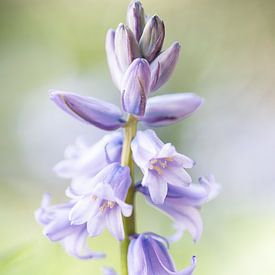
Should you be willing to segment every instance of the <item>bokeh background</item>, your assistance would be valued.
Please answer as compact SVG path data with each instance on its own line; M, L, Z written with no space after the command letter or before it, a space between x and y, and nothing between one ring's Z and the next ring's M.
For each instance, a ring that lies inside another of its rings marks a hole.
M188 234L179 242L171 246L171 252L179 269L188 264L192 255L198 255L198 265L195 275L275 275L275 76L275 0L173 0L167 1L143 0L147 14L159 14L166 24L167 33L165 47L175 40L179 40L182 45L181 59L173 76L161 92L195 92L205 99L205 104L195 115L180 123L157 131L164 141L171 141L177 145L178 150L195 159L198 163L191 173L194 178L211 173L215 174L222 187L222 193L216 200L205 206L202 212L205 230L201 241L195 245ZM62 158L64 149L80 135L92 144L105 133L76 121L59 110L48 98L48 90L54 88L66 90L102 98L119 104L119 94L112 84L107 66L104 48L105 33L109 27L115 28L119 22L124 22L128 0L77 0L0 0L0 201L0 275L49 275L100 274L100 266L112 265L119 271L118 245L107 231L103 236L90 241L92 249L101 251L106 250L109 258L98 261L81 261L68 256L59 245L50 243L41 233L42 229L34 220L33 213L39 205L42 194L47 190L53 194L54 202L65 202L64 189L69 183L56 177L51 168ZM142 198L138 197L138 231L152 230L164 235L171 233L169 220L143 203Z

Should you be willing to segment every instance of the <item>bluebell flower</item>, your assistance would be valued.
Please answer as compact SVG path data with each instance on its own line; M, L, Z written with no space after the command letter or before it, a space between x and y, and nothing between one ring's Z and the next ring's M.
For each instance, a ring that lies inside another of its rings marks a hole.
M181 275L192 275L195 268L196 262L195 256L192 260L192 264L188 267L180 271L177 271L174 263L168 251L167 245L167 241L162 237L158 235L151 233L145 233L137 236L133 238L130 242L128 253L128 271L129 275Z
M130 173L128 167L123 167L118 163L113 163L102 169L95 177L91 179L84 185L78 186L78 189L71 190L70 194L76 202L70 212L69 218L74 225L79 225L87 223L87 229L90 236L99 236L105 227L119 240L124 240L124 234L122 218L122 214L128 218L132 212L132 206L124 202L131 183Z
M162 204L167 194L168 183L172 185L181 186L190 184L192 180L189 174L185 170L185 168L192 168L194 164L194 161L184 155L177 153L174 146L169 143L165 144L158 138L154 131L150 130L139 131L133 141L131 146L135 163L140 167L144 175L141 182L142 186L148 187L149 193L154 203L158 204Z
M75 145L69 145L65 150L64 156L64 160L60 161L54 168L54 170L58 176L71 179L78 180L81 178L90 178L94 176L101 170L109 164L115 162L119 162L121 158L121 153L123 140L123 136L121 132L114 132L114 133L103 136L100 141L99 141L93 145L88 145L80 139L77 139Z
M174 235L169 238L170 241L174 242L180 239L184 231L187 230L191 235L194 241L198 241L201 236L203 229L203 224L202 219L200 213L200 207L207 202L217 196L220 188L218 184L217 184L213 175L208 176L210 177L203 177L199 179L200 184L192 184L187 187L181 187L168 184L168 192L163 204L155 204L152 200L150 196L148 188L143 186L139 183L136 187L137 191L141 192L149 203L156 207L169 216L173 220L176 231Z
M71 225L69 218L69 213L74 205L74 202L50 206L50 196L48 193L44 195L41 206L35 213L36 220L44 227L43 233L52 241L61 243L67 253L78 258L83 259L100 258L105 257L103 253L94 252L90 250L87 243L88 233L86 228L86 224L78 225Z

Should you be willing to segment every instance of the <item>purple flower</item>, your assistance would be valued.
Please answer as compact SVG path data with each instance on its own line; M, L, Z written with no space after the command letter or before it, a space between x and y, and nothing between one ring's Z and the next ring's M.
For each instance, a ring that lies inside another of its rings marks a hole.
M139 41L143 31L145 25L145 21L144 10L142 5L140 1L134 0L129 4L128 8L127 17L127 23L129 27L133 33L138 43L138 41Z
M214 177L210 176L209 178L200 178L200 184L193 184L188 187L181 187L175 186L168 184L168 192L163 204L155 204L150 197L148 188L140 185L140 184L136 187L138 191L142 193L148 202L162 211L170 217L171 217L174 222L174 226L176 229L176 233L169 239L174 242L180 239L184 231L187 230L191 235L194 241L198 241L201 236L203 228L203 224L202 219L200 213L200 209L202 205L212 199L217 195L219 191L219 187L215 181Z
M173 72L179 57L180 48L180 44L178 42L174 42L171 46L159 55L157 57L150 65L151 69L151 80L150 91L155 91L159 89L170 77L172 73Z
M203 101L200 97L194 94L190 93L181 93L179 94L174 94L164 95L153 97L148 99L146 107L146 111L144 117L141 117L140 120L147 125L150 126L156 127L169 125L177 122L181 120L186 118L196 111L201 105Z
M121 127L125 124L125 120L123 119L121 110L116 106L110 103L103 101L90 97L84 97L73 93L58 91L52 91L50 94L50 98L62 109L66 112L79 120L93 125L101 129L108 130L113 130L117 129Z
M128 167L123 167L118 163L114 163L109 165L102 170L93 178L88 181L86 185L78 186L77 190L75 189L70 192L76 202L70 213L69 217L73 225L78 225L87 223L87 229L90 236L99 236L105 227L119 240L124 240L124 234L122 218L122 214L128 218L132 212L132 206L125 203L124 201L126 197L131 181L129 169Z
M147 96L149 92L150 76L151 73L149 63L144 59L138 58L130 65L123 78L121 90L122 96L122 104L124 111L133 114L137 116L143 116L145 111Z
M156 15L152 17L147 21L147 22L142 35L139 42L139 46L143 57L147 59L149 61L147 62L152 62L156 57L159 53L161 51L165 35L165 27L163 21Z
M68 203L50 206L50 194L45 194L42 201L41 206L35 213L36 220L44 226L44 235L48 237L51 241L56 242L60 242L69 255L77 257L81 259L100 258L104 257L104 254L91 251L88 247L87 242L88 233L86 229L86 224L78 225L71 225L69 218L69 213L74 205L73 201Z
M128 253L128 269L129 275L151 275L155 274L164 275L192 275L195 268L196 262L195 256L193 257L191 266L188 267L180 271L176 271L175 265L171 257L168 252L167 245L167 241L162 237L152 233L145 233L139 235L131 240L130 243Z
M117 132L110 134L106 135L99 141L92 146L88 146L80 140L77 140L75 145L71 145L66 148L64 155L65 159L61 161L54 167L54 171L61 177L74 179L85 178L90 178L94 176L107 165L113 162L120 162L123 139L122 133Z
M189 158L176 152L175 147L169 143L165 144L158 138L154 131L150 130L139 131L132 142L133 157L136 163L141 169L144 175L141 184L144 186L148 187L149 192L153 202L157 204L162 204L167 194L167 189L168 183L172 185L181 186L190 184L192 180L188 173L183 168L193 168L194 162Z

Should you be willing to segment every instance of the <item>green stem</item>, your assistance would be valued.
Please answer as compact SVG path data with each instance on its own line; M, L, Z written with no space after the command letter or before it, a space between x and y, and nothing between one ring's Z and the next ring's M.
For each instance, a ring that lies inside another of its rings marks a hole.
M127 258L128 247L130 241L128 236L135 234L135 215L134 198L135 194L134 181L134 165L132 157L131 148L131 142L136 134L137 123L137 119L130 115L124 131L124 141L122 150L121 163L122 166L127 166L130 168L130 172L132 181L132 183L129 189L126 199L126 203L133 205L133 214L129 217L123 217L123 224L124 228L125 238L121 243L120 247L121 257L121 275L128 275Z

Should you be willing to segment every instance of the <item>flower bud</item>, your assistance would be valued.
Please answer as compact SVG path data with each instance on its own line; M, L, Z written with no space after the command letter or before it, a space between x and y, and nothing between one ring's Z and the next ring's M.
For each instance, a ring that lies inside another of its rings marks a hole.
M115 51L120 68L123 72L125 72L134 59L140 56L140 53L138 45L136 40L132 32L127 26L123 24L119 24L118 28L116 29L115 40Z
M122 81L122 90L121 88L122 96L122 104L124 111L139 116L143 116L145 111L147 96L149 92L149 88L151 75L149 63L145 59L139 58L135 60L131 64L126 72Z
M140 1L134 0L129 4L128 8L127 17L127 24L133 33L138 42L141 36L145 25L145 21L144 10L142 5Z
M165 35L165 27L163 22L159 17L155 15L149 19L144 29L143 33L139 42L140 49L143 57L147 59L149 63L150 62L154 60L154 59L160 51L162 47Z
M122 74L122 72L119 66L115 52L115 31L111 29L107 32L106 38L106 42L105 46L108 64L112 79L116 87L120 90L120 85Z
M161 87L170 77L175 67L179 57L180 48L180 44L178 42L174 42L170 47L159 55L157 57L150 65L151 69L151 80L150 91L155 91Z
M90 97L86 97L78 95L73 93L58 91L50 91L50 98L62 109L67 113L79 120L86 123L91 124L101 129L112 131L121 127L125 124L121 110L116 106L110 103Z

